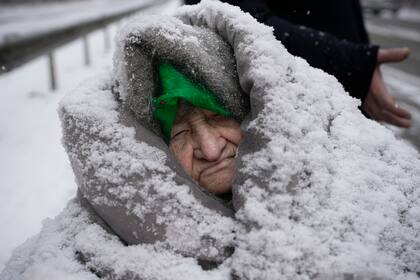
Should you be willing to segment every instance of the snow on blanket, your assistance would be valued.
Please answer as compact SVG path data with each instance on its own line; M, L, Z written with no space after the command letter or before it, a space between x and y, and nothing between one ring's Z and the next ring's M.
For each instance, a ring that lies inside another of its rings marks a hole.
M243 124L244 139L239 150L239 178L233 187L238 228L235 239L235 250L232 256L216 269L209 271L202 270L195 260L167 250L158 245L125 246L113 235L100 228L76 202L71 202L61 215L45 224L40 234L28 241L17 250L1 275L1 279L95 279L95 274L114 279L222 279L229 279L233 275L243 279L341 279L350 273L362 279L417 279L416 272L420 272L420 155L412 148L395 138L391 131L380 125L363 117L357 108L360 102L349 97L335 78L309 66L304 60L291 56L280 43L274 39L271 29L260 24L237 8L214 1L205 1L199 5L178 10L178 18L187 24L203 25L215 30L232 44L236 57L241 86L251 97L251 116ZM97 100L76 93L68 102L74 102L78 98L87 103L86 110L95 109L99 115L119 114L111 100L96 105ZM133 30L142 28L142 19L125 27ZM78 259L78 251L91 258L83 260ZM126 29L122 34L131 32Z

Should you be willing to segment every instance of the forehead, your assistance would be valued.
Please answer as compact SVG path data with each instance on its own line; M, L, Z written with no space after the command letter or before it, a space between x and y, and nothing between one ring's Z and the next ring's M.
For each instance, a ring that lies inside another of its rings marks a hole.
M192 105L184 101L180 101L180 105L176 115L175 123L185 122L186 121L191 117L198 114L203 114L205 110L202 109L198 107Z

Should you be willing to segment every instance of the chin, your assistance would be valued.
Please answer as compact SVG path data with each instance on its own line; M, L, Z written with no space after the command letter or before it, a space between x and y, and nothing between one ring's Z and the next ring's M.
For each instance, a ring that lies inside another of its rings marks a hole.
M234 177L234 173L229 170L225 170L227 171L212 174L212 175L201 179L199 183L204 188L211 193L220 194L226 193L231 191Z

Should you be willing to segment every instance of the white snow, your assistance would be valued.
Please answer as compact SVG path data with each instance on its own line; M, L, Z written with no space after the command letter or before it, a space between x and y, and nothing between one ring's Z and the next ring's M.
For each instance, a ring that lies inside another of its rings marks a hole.
M323 275L348 272L367 280L370 275L395 279L409 279L415 277L414 273L404 273L406 267L415 272L420 269L419 239L420 163L419 154L413 149L395 138L392 132L380 125L363 117L357 108L360 103L346 94L334 78L316 69L310 67L302 60L290 56L278 42L274 42L269 29L256 24L233 9L217 8L215 2L207 1L201 9L185 8L185 21L209 26L215 29L234 45L241 85L251 96L254 105L264 103L263 109L255 114L251 122L242 124L248 134L243 140L252 152L239 150L239 157L243 164L239 171L239 184L234 187L239 196L237 219L250 229L239 236L232 260L233 269L240 279L308 279ZM231 32L230 26L235 26L235 32Z
M167 280L219 280L228 279L230 271L227 266L211 271L203 271L194 258L185 258L177 254L172 253L162 248L160 249L150 245L134 246L127 247L120 242L116 236L108 233L98 225L93 223L87 214L74 201L70 201L64 211L53 220L46 220L41 233L18 248L15 254L19 258L14 258L8 265L9 271L3 271L2 279L49 280L62 279L74 280L99 279L85 267L89 267L96 271L112 277L108 279L144 279ZM74 259L74 255L77 251L87 253L86 266ZM31 267L26 270L20 270L25 267ZM104 246L96 246L100 243Z
M78 139L84 139L84 141L65 141L66 148L72 163L76 164L79 176L83 176L83 181L88 183L80 187L81 191L95 208L114 207L114 211L122 211L136 216L136 226L132 230L136 236L147 234L144 228L148 227L155 233L159 234L159 227L147 221L147 216L154 215L159 224L164 224L168 227L164 234L165 240L160 241L156 248L164 248L170 251L182 252L190 256L208 255L208 249L214 249L213 245L208 248L203 245L206 238L217 241L218 248L230 246L233 236L232 231L236 225L230 218L221 216L218 212L207 208L197 201L187 186L175 182L175 172L165 165L166 154L158 148L136 139L133 128L122 125L119 121L118 114L119 104L110 90L109 84L112 80L108 75L98 77L76 89L73 93L65 96L60 104L61 119L66 126L72 128L72 135L76 134ZM117 225L109 223L111 227L123 227L132 221L127 215L120 218ZM218 251L210 250L216 259Z
M84 80L99 73L111 68L113 49L106 53L104 47L104 40L102 30L89 35L90 49L92 66L86 68L83 64L83 47L81 41L77 41L60 48L55 52L59 90L55 92L49 91L48 67L46 57L42 57L12 72L0 76L0 85L2 100L0 104L0 194L0 229L0 272L16 246L40 230L42 220L47 217L55 217L76 192L76 186L68 158L61 144L62 133L57 111L57 107L64 94L73 89ZM173 1L163 6L147 9L144 13L169 12L179 5L179 1ZM0 9L2 16L12 16L16 10L6 10ZM110 29L110 35L114 35L117 27L113 24ZM39 8L35 13L42 17L46 17ZM79 3L65 3L74 6L73 10L77 9ZM103 6L104 1L97 1L96 5ZM59 10L61 6L53 6L55 10ZM29 22L23 29L31 27ZM29 11L25 10L24 15Z
M109 66L111 57L110 53L105 54L101 44L101 32L90 37L92 43L93 67L86 68L83 66L82 45L80 41L59 49L56 53L59 91L51 92L48 87L47 59L43 57L13 72L0 76L0 86L2 90L2 101L0 105L0 190L4 195L0 196L0 203L1 207L0 226L3 230L0 233L0 271L10 254L12 249L27 238L39 231L41 220L48 216L53 217L64 207L66 201L75 195L76 187L73 174L66 154L61 144L61 129L57 112L57 105L64 93L75 86L93 73Z
M123 246L115 237L90 221L86 214L73 202L54 220L46 222L40 234L17 249L5 275L8 279L23 278L42 279L50 277L92 279L92 274L85 273L91 268L111 273L116 278L140 273L143 279L229 279L231 270L242 279L308 279L319 276L323 279L331 279L331 274L353 273L360 279L376 276L388 276L394 279L414 279L414 273L404 273L405 267L419 272L420 254L420 191L418 187L420 180L419 153L395 138L392 132L377 123L365 119L356 108L359 102L348 96L334 78L316 69L310 68L306 62L287 53L282 45L273 38L271 31L237 9L212 1L207 1L199 7L184 8L177 16L195 24L204 24L220 31L227 40L231 40L237 57L241 86L264 106L244 128L252 139L257 140L251 148L256 151L239 151L244 166L238 171L244 180L234 188L242 198L236 218L245 228L236 233L235 251L231 259L219 268L209 272L202 271L194 260L164 249L159 245ZM147 160L139 154L155 149L143 143L134 143L132 132L115 123L115 107L109 90L91 90L103 81L97 80L77 89L78 96L67 96L63 105L84 118L99 121L97 128L110 127L102 132L105 137L113 135L111 145L121 144L118 153L132 162L113 160L112 147L101 145L93 146L89 164L100 166L100 177L111 182L137 173L136 167L147 169ZM174 191L161 188L160 183L170 184L171 176L161 177L166 168L150 164L159 180L140 178L161 196ZM117 186L113 191L117 198L127 203L138 204L138 200L126 201L134 191L142 195L140 190L124 189ZM81 252L88 257L86 267L74 259L75 252ZM182 215L177 233L184 227L186 231L196 225L182 224L186 215ZM193 203L184 192L179 197L180 203ZM93 102L101 94L105 94L103 102ZM76 106L81 97L85 107ZM122 187L131 187L123 182Z

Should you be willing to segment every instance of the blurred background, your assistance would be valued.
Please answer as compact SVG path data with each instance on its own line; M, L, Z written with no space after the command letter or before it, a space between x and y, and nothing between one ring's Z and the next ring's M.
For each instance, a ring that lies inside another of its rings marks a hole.
M388 66L382 67L383 75L390 91L402 105L412 113L413 125L410 129L402 129L391 126L388 126L400 137L405 139L420 151L420 0L362 0L362 4L364 8L366 25L372 43L377 44L384 48L401 47L409 47L411 50L411 54L408 60Z
M110 70L112 66L113 38L119 27L132 16L144 13L169 13L182 4L180 0L0 0L0 194L0 270L2 270L13 249L40 230L42 219L55 216L76 193L76 186L70 165L61 143L61 131L57 110L60 99L84 80L101 72ZM420 150L420 0L363 0L366 23L372 42L386 48L407 46L412 49L411 57L405 62L382 68L386 83L398 101L413 113L413 126L408 129L391 128L396 135Z

